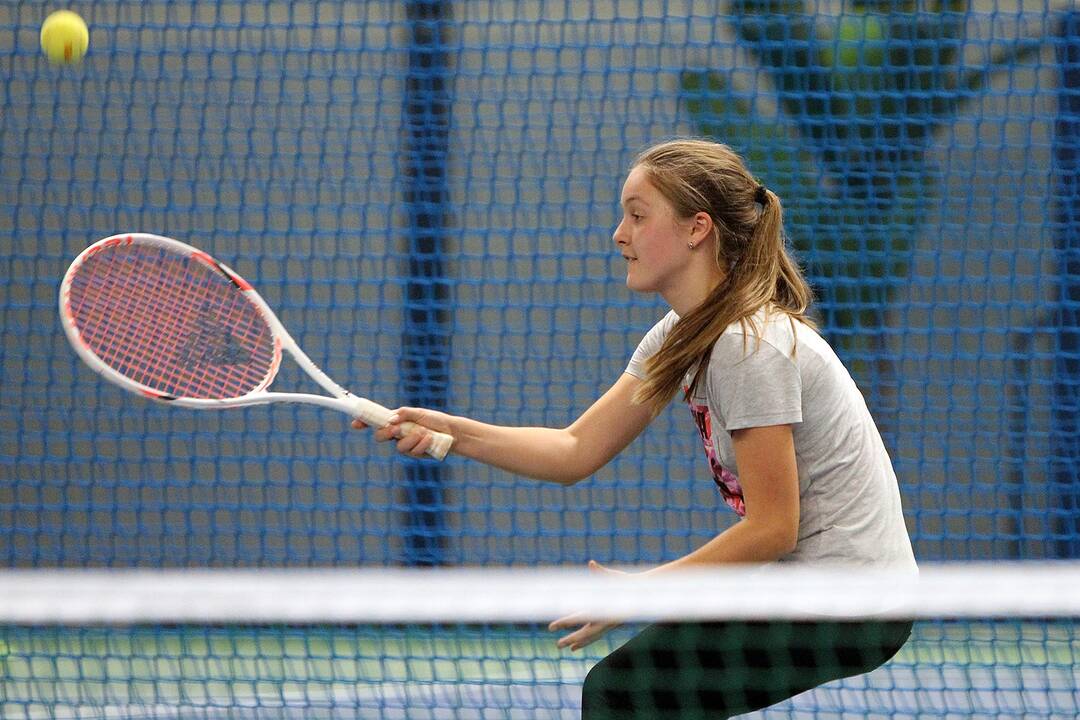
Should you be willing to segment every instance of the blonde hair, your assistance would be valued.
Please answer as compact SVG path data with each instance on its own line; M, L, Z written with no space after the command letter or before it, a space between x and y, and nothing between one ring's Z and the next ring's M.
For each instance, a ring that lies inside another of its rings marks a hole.
M649 181L673 207L677 218L688 219L703 211L709 214L714 224L715 261L725 277L699 306L680 318L671 330L658 352L646 362L647 379L636 391L634 401L649 405L657 415L680 388L687 373L696 369L685 396L694 394L706 372L713 346L727 327L737 321L759 333L751 317L763 307L775 307L795 320L814 326L807 314L813 293L785 244L781 203L778 197L759 183L750 173L741 158L727 145L703 140L682 139L657 144L639 155L631 168L642 168Z

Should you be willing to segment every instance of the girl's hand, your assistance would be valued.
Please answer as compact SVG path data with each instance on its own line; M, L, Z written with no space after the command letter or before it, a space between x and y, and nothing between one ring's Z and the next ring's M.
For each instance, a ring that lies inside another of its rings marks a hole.
M381 442L396 440L398 451L412 457L423 458L432 441L431 430L450 434L450 416L441 412L418 408L403 407L395 410L388 423L382 427L375 429L374 438ZM409 434L404 434L400 424L410 421L419 427ZM359 418L352 420L352 427L360 430L370 427Z
M581 613L576 613L556 620L549 624L548 629L552 631L577 627L578 629L560 638L557 642L557 647L562 648L567 647L575 651L583 648L595 641L608 631L621 625L621 621L589 619ZM590 560L588 566L591 571L614 576L628 576L628 573L604 567L595 561Z

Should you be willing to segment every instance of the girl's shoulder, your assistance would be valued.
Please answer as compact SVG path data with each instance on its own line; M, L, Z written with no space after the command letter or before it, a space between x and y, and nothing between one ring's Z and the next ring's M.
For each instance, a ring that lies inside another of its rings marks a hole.
M766 306L748 317L732 322L721 335L717 342L729 343L734 338L753 341L763 341L779 349L789 352L808 334L817 335L811 327L797 318L781 310Z
M664 340L678 321L679 317L674 310L670 310L659 320L652 326L643 339L643 342L659 346Z

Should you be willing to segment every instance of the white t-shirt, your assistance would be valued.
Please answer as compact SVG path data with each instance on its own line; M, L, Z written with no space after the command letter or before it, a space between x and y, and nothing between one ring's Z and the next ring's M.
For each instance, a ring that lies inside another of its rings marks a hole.
M800 519L797 547L780 561L870 565L915 570L915 560L904 521L896 476L890 459L860 391L827 342L806 325L782 313L761 311L754 317L762 337L734 322L715 343L706 376L689 406L701 434L714 479L725 501L742 516L745 512L730 432L738 429L791 423L800 485ZM642 339L625 372L644 380L646 360L656 352L679 317L672 310Z

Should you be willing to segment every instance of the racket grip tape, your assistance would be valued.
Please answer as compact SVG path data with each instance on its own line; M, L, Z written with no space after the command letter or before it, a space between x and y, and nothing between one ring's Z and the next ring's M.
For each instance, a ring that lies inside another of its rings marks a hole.
M374 427L380 427L385 426L393 415L392 411L387 408L369 400L353 396L348 399L354 407L355 416ZM437 460L443 460L448 453L454 441L452 435L425 428L432 436L432 441L425 453ZM410 435L422 426L411 422L405 422L400 425L403 435Z

